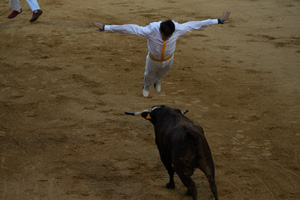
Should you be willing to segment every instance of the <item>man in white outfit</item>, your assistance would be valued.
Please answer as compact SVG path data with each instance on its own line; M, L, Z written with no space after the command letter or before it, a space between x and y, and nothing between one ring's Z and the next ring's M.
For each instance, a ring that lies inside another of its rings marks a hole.
M97 27L99 31L107 31L138 35L147 38L148 54L146 60L145 70L144 77L144 84L143 88L142 93L144 97L148 97L150 92L150 86L153 85L156 91L159 92L161 91L161 78L164 77L172 66L173 62L174 54L176 46L176 40L181 36L185 34L194 30L198 30L215 24L223 24L229 16L231 12L226 12L218 19L210 19L202 21L192 21L181 24L171 20L150 23L149 25L144 27L133 24L119 25L104 25L98 22L92 22Z
M32 15L32 19L31 17L30 22L32 22L36 21L43 12L42 11L40 8L38 3L37 0L27 0L27 2L29 5L31 9L33 14ZM10 0L10 7L13 9L12 13L7 17L11 19L14 18L22 12L22 11L19 0Z

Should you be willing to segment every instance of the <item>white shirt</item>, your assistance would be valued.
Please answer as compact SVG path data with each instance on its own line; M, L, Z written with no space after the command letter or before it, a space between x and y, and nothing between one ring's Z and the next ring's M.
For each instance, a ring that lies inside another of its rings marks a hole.
M147 38L148 52L154 57L158 59L164 59L161 58L163 45L164 42L161 36L160 29L161 20L160 22L153 22L146 26L139 26L134 24L118 25L105 25L105 31L117 32L122 33L139 35L139 36ZM176 40L181 36L187 33L192 31L201 29L218 23L218 19L209 19L202 21L192 21L181 24L174 21L173 22L175 25L175 30L171 37L167 40L164 53L164 58L166 58L174 53L176 46Z

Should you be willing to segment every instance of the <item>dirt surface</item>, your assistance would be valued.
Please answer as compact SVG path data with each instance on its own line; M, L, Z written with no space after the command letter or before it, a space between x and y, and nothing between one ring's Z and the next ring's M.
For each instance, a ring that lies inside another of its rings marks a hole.
M216 169L216 180L220 199L237 200L244 199L259 200L300 199L300 19L300 0L259 0L190 1L170 0L165 1L119 0L39 0L44 13L37 22L30 24L31 13L27 1L21 1L23 13L14 19L6 19L10 11L8 0L0 1L0 200L47 200L144 199L151 200L158 199L187 200L192 198L184 196L186 189L176 175L176 190L165 189L168 178L167 172L161 162L154 140L153 126L143 118L124 115L124 111L139 111L158 104L163 104L183 110L189 109L188 117L203 127L212 151ZM180 23L188 21L220 17L223 11L232 11L229 24L217 25L185 35L178 40L173 67L167 76L162 81L162 92L157 94L152 87L149 99L142 97L143 72L147 52L146 39L137 36L106 32L98 33L91 23L94 20L107 24L131 24L146 25L151 22L170 18ZM198 200L212 199L212 194L203 173L197 170L193 177L197 185Z

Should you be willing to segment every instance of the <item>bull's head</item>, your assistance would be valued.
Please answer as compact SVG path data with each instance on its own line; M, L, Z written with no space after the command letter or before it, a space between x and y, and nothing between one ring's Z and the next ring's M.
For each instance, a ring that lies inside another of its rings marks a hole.
M158 110L164 108L162 107L166 107L163 105L159 105L161 106L153 106L149 111L145 111L141 113L141 116L147 120L151 121L153 123L154 121L154 117L155 119L154 114L154 112L157 112Z
M129 115L133 115L133 116L137 115L141 115L144 118L151 121L152 123L153 121L153 114L154 110L164 108L162 107L166 107L163 105L159 105L161 106L153 106L150 110L146 110L135 112L125 112L125 114Z
M157 105L159 106L154 106L149 110L145 110L137 112L125 112L125 114L130 115L140 115L147 120L151 121L153 123L155 117L155 113L161 109L166 108L164 107L168 107L164 105ZM177 111L183 113L181 114L185 114L189 111L187 110L183 112L179 111L181 110L176 109Z

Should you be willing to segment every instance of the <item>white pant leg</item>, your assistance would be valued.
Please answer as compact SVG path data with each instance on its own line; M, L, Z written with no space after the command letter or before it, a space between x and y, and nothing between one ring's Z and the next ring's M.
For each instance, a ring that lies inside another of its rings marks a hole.
M12 10L20 10L21 8L19 0L10 0L10 6Z
M32 11L34 11L40 9L39 5L37 1L38 0L27 0L27 2L29 5Z
M157 81L157 71L160 64L161 66L161 63L153 61L148 55L146 59L145 71L144 76L144 86L149 86L153 84Z
M156 82L158 81L165 76L166 76L167 72L171 69L173 63L174 55L170 60L163 62L161 67L159 67L159 69L157 71L157 76L156 74L157 79Z

